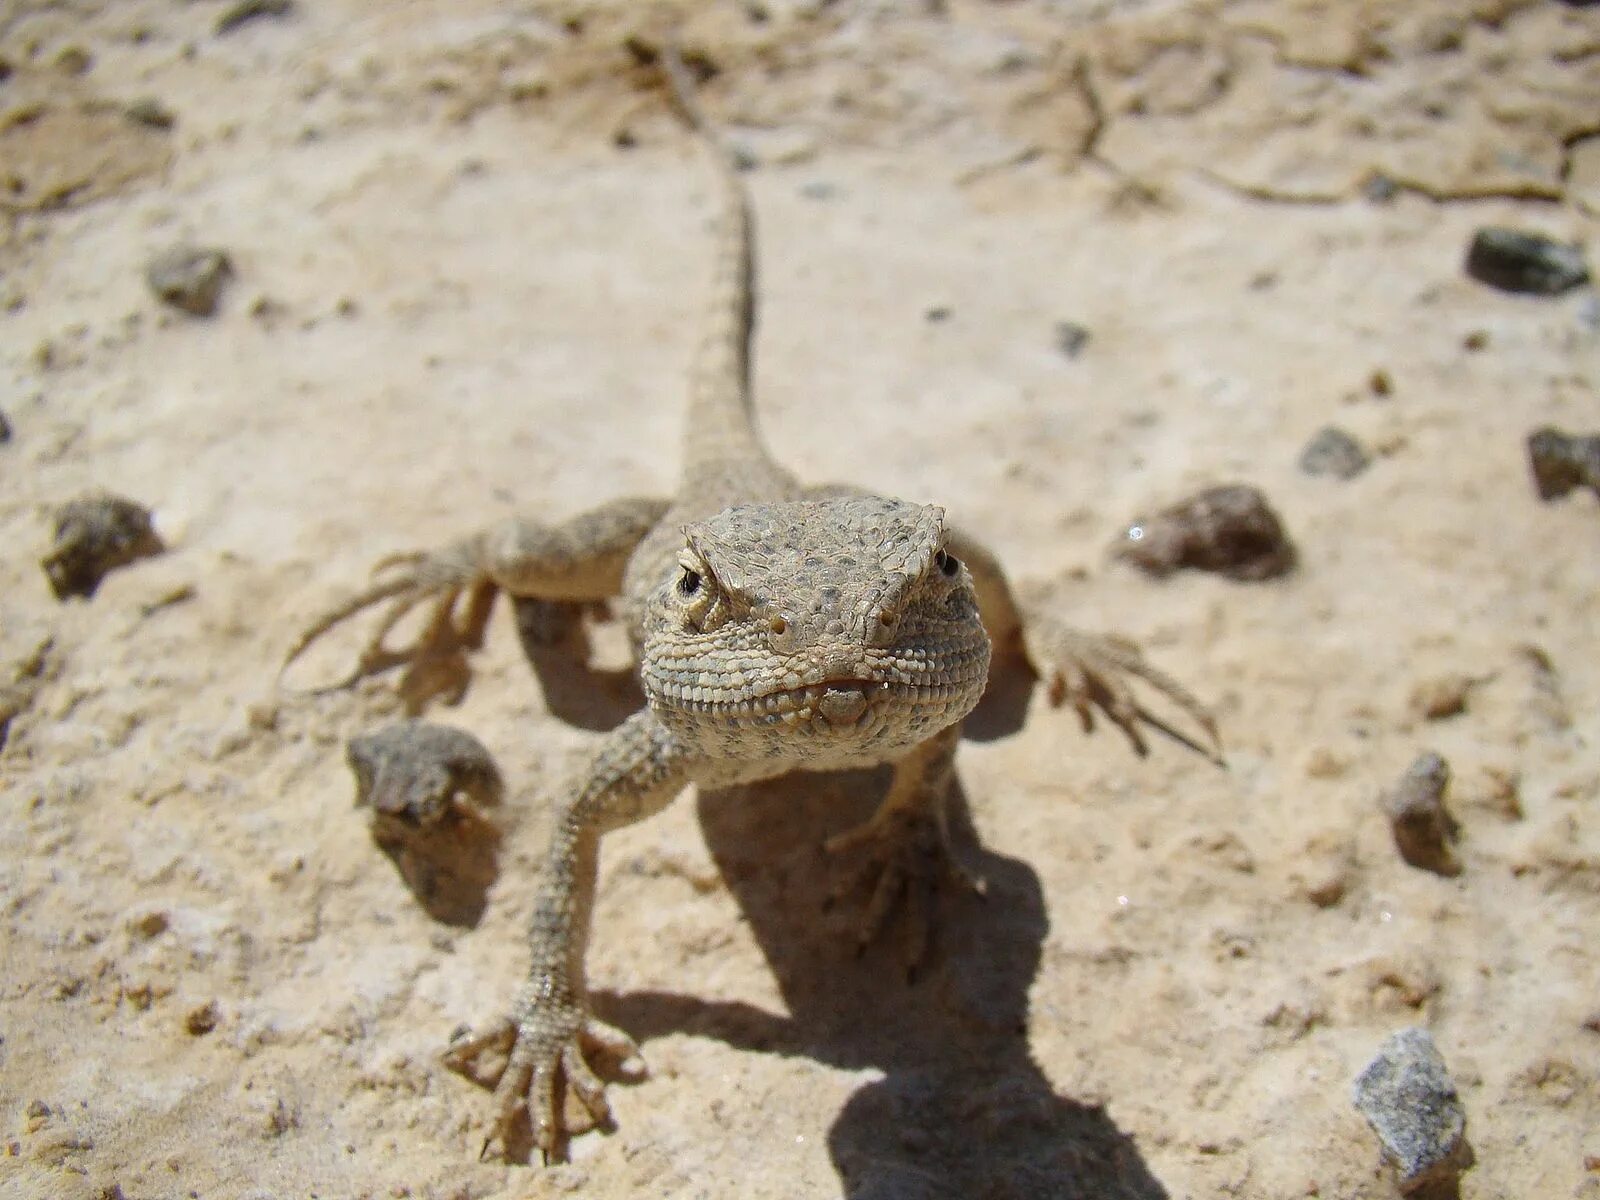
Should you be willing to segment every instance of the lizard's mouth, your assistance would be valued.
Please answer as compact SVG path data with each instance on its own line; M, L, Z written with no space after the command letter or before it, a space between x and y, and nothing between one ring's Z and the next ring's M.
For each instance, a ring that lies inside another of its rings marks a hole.
M832 728L846 729L858 726L875 711L880 711L894 704L948 703L964 690L958 685L852 677L833 677L796 687L777 690L716 706L720 715L764 725L805 725L820 720Z
M883 655L884 661L858 661L808 671L798 662L763 687L741 692L735 688L680 684L665 672L653 673L647 664L644 672L651 705L667 725L691 743L709 748L720 758L783 761L791 767L830 769L845 760L837 756L887 754L918 742L967 715L982 693L989 660L987 639L930 661L918 654ZM755 670L742 671L723 666L722 679L747 683ZM765 660L754 665L776 675Z
M898 685L891 681L841 677L826 679L797 687L777 690L719 706L727 715L761 724L801 724L820 716L831 725L849 726L858 722L876 702L886 698Z

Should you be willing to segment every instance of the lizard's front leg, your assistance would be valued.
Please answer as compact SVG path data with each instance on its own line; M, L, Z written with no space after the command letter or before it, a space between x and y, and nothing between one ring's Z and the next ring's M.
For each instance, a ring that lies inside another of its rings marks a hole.
M513 1126L522 1111L528 1111L536 1143L547 1161L560 1150L564 1132L561 1121L565 1087L570 1087L598 1125L610 1120L603 1085L589 1065L589 1053L597 1048L620 1059L634 1058L638 1049L626 1034L593 1018L589 1011L584 965L596 884L600 839L605 833L641 820L665 808L706 762L684 747L645 709L611 732L559 809L530 930L531 968L509 1018L482 1034L454 1043L444 1056L447 1065L463 1073L495 1084L495 1118L484 1152L497 1143L505 1154ZM475 1070L479 1056L510 1051L503 1067L486 1072Z
M440 692L458 697L466 682L465 653L480 646L497 591L549 600L576 602L604 600L618 593L629 556L666 510L667 501L637 498L614 501L555 526L516 518L438 550L395 555L377 564L374 584L323 613L304 630L284 658L285 669L329 629L372 607L388 605L355 667L335 688L398 665L406 667L400 688L414 711ZM423 629L409 645L393 649L386 644L387 635L413 610L422 605L431 609Z
M856 827L827 840L824 848L830 855L866 847L865 876L872 881L872 893L861 923L859 939L863 947L880 933L896 903L904 900L907 913L907 933L903 958L908 971L916 969L926 951L931 923L931 893L941 879L952 880L982 894L983 881L960 864L951 845L948 817L949 797L960 730L957 723L918 745L895 765L889 789L872 816Z
M1043 683L1051 706L1071 702L1086 730L1093 728L1093 710L1098 707L1125 734L1138 754L1147 753L1143 726L1154 728L1220 764L1222 742L1211 710L1179 682L1145 661L1137 646L1121 638L1084 633L1047 613L1023 613L995 556L976 539L953 531L949 540L951 551L965 561L974 579L981 615L998 654L1019 649ZM1133 690L1133 680L1141 680L1200 727L1199 739L1171 724L1144 706Z

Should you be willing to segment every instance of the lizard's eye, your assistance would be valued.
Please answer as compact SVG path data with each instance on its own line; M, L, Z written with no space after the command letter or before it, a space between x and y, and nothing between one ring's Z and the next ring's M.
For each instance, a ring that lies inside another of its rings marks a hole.
M941 549L935 556L935 562L942 574L948 578L953 578L959 574L962 565L958 559Z
M691 569L685 568L677 583L677 589L679 594L687 598L698 594L702 585L702 576L697 572Z

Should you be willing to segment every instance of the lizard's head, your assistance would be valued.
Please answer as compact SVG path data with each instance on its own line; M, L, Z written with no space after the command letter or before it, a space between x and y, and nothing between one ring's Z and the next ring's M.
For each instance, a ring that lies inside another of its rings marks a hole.
M685 741L717 757L794 757L821 767L876 760L917 743L966 716L985 688L991 647L979 617L972 579L966 567L946 550L943 510L881 498L853 498L738 506L688 528L676 568L650 597L645 618L640 674L651 706L661 721Z

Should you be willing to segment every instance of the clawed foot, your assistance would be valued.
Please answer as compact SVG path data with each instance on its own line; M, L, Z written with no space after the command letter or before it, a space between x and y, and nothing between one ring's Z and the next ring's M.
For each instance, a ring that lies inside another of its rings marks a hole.
M506 1019L480 1034L465 1036L453 1042L443 1055L445 1066L494 1091L494 1119L479 1156L511 1159L525 1119L530 1125L534 1143L546 1165L562 1157L568 1137L613 1124L604 1084L590 1067L590 1058L601 1054L623 1065L625 1074L638 1078L645 1072L636 1044L624 1032L588 1016L575 1006L545 1003L522 1020ZM568 1119L567 1090L578 1100L577 1120Z
M467 541L438 553L411 552L388 557L375 566L373 585L320 616L299 637L284 659L284 670L327 631L367 609L388 603L378 626L351 672L339 681L315 690L330 691L348 687L361 679L397 666L405 666L399 689L409 712L415 714L436 696L452 704L460 700L471 673L465 656L482 645L497 586L480 573L477 544ZM385 639L406 616L421 606L431 606L425 625L408 645L391 649Z
M983 896L986 891L986 880L959 862L952 847L946 823L922 808L881 808L869 820L824 842L824 850L832 856L865 848L865 857L858 872L833 890L831 901L870 885L871 892L859 929L859 947L863 949L881 934L896 906L904 903L907 923L902 962L909 977L926 957L931 935L935 894L942 883Z
M1087 732L1093 730L1096 707L1125 734L1135 751L1142 756L1149 752L1142 727L1153 728L1222 766L1222 745L1215 719L1208 707L1174 679L1145 661L1137 646L1116 636L1094 636L1058 627L1042 635L1028 632L1028 656L1045 684L1047 698L1054 708L1070 702ZM1133 692L1133 680L1142 680L1179 709L1202 730L1203 738L1193 737L1146 708Z

